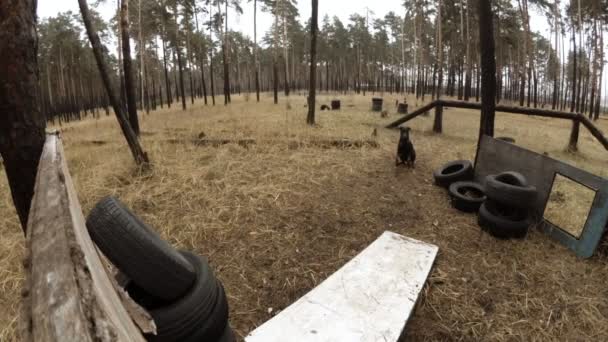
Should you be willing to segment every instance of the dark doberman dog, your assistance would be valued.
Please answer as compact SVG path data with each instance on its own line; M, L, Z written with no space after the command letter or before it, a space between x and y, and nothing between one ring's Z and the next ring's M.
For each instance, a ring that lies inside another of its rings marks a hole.
M413 145L410 139L409 134L412 128L406 127L400 127L400 139L398 145L396 160L396 167L402 164L408 167L413 167L416 159L416 153Z

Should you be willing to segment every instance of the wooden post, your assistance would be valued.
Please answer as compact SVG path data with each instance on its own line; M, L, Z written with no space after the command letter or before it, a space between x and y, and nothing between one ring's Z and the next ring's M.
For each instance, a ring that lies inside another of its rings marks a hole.
M434 120L433 131L436 133L442 133L443 110L443 106L440 102L435 108L435 116Z
M573 124L570 136L570 142L569 140L568 150L571 152L577 152L578 150L578 143L580 128L580 121L578 120L573 120Z
M117 341L145 341L133 321L134 313L129 314L103 264L85 226L85 220L67 166L60 138L55 135L49 135L46 140L39 165L28 224L28 234L26 242L27 251L24 268L27 275L22 293L23 297L21 327L21 337L23 341L75 342L80 341L112 342Z

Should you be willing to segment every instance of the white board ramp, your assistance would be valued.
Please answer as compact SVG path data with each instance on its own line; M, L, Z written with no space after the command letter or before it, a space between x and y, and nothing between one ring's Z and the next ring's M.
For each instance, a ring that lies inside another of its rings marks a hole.
M286 341L303 342L377 342L394 342L399 339L415 307L419 295L429 275L438 251L438 247L390 232L385 232L374 242L339 270L310 292L251 333L245 340L249 342L282 342Z

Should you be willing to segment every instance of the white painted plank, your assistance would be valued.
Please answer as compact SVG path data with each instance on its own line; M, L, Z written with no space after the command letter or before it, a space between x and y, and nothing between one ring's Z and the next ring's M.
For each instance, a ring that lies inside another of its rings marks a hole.
M390 232L386 232L373 243L339 270L310 292L254 331L246 338L246 342L272 342L276 341L321 342L355 341L366 342L393 342L398 340L414 308L419 295L427 279L437 254L438 247Z

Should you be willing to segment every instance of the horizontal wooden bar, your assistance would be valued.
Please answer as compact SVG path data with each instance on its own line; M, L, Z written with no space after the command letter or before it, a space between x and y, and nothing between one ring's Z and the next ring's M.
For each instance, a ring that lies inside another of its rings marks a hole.
M608 139L595 124L584 115L579 113L564 112L551 110L513 106L497 105L495 108L496 112L502 112L512 114L517 114L542 117L562 119L577 121L583 124L598 141L608 150ZM395 128L404 123L413 119L439 105L447 107L481 110L481 104L476 102L469 102L450 100L436 100L403 117L385 127L388 128Z
M438 101L434 101L424 106L405 116L386 126L386 128L395 128L402 124L415 118L433 109L439 102Z

